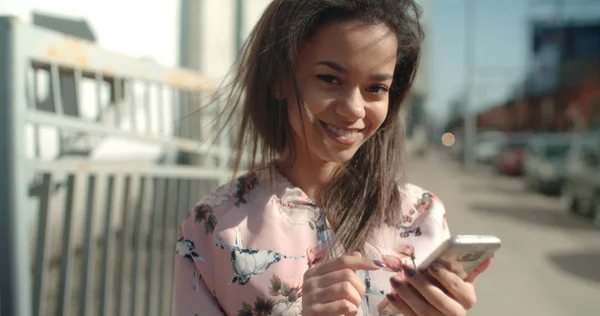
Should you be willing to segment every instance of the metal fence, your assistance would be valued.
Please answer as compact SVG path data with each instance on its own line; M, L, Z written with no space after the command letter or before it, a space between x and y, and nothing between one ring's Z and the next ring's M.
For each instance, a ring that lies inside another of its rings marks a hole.
M10 17L0 17L0 177L0 310L2 316L57 315L168 315L171 301L174 249L178 224L201 196L231 176L227 161L229 153L229 136L214 139L202 127L207 126L216 113L206 110L194 115L214 90L200 74L187 70L166 68L148 60L130 58L60 34L28 25ZM177 164L182 153L193 159L194 166ZM186 119L189 124L178 124Z

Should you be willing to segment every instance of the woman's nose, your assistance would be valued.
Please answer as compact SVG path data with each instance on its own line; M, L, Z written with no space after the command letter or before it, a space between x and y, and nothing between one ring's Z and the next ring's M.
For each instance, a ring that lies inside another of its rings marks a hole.
M359 89L354 89L347 94L346 94L344 98L338 102L337 113L344 118L349 121L355 121L361 119L365 117L365 101Z

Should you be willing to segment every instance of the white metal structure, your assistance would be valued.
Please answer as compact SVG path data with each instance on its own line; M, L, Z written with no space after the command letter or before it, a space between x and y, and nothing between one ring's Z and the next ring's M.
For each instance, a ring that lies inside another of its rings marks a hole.
M216 91L201 74L188 70L163 67L149 60L131 58L64 35L27 25L12 17L0 17L0 168L0 248L3 253L0 262L0 316L61 315L168 315L170 310L172 273L177 226L200 197L232 176L229 167L229 136L214 140L204 128L216 112L203 111L198 115L191 115ZM63 111L60 89L61 79L66 75L73 78L78 105L91 113L72 116ZM64 149L72 139L94 142L93 151L82 156L52 154L52 148ZM198 156L200 164L192 167L174 165L172 159L158 159L163 152L187 152ZM37 81L41 72L49 80L53 109L49 111L38 108L40 86ZM182 119L195 120L190 125L201 138L193 138L177 129ZM186 111L179 111L179 104L187 105ZM133 156L144 148L145 154ZM92 97L81 95L91 91Z

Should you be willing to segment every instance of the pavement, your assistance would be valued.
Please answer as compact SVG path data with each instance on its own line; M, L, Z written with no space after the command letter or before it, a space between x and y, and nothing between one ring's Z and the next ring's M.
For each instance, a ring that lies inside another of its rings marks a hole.
M456 234L491 234L499 236L503 242L502 248L498 251L490 268L478 278L476 285L478 303L469 316L519 315L562 315L585 316L600 315L600 229L593 227L589 221L567 214L558 197L551 197L525 192L519 178L512 178L495 175L491 168L478 166L467 172L445 152L430 151L425 158L409 158L405 167L407 181L422 186L439 196L445 203L451 233Z

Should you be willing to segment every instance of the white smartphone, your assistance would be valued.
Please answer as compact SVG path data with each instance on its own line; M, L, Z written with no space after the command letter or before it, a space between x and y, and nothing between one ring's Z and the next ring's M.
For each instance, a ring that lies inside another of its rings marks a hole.
M437 263L454 272L463 279L484 261L495 253L501 246L501 241L497 236L485 235L458 235L450 238L438 246L425 260L421 262L417 268L420 271L426 271L431 264ZM396 315L400 313L390 303L386 297L378 306L379 315Z

